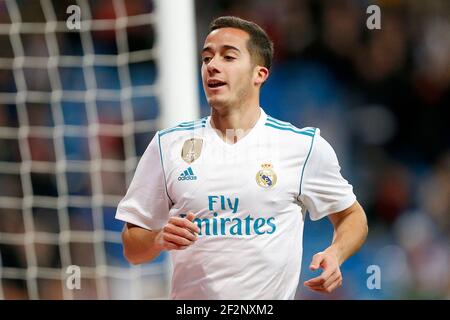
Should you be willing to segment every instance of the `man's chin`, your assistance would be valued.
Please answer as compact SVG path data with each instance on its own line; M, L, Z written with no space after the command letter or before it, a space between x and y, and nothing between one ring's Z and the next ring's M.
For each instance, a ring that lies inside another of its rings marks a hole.
M226 99L215 96L207 99L209 106L216 109L219 108L223 108L229 105L228 101Z

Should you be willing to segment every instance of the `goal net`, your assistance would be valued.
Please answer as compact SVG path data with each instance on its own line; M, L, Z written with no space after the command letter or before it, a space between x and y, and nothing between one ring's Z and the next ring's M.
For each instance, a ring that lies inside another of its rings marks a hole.
M123 257L121 239L123 223L114 219L116 206L125 193L141 156L156 131L168 123L160 123L162 118L178 120L174 113L174 100L166 108L164 95L170 95L160 80L164 67L159 67L166 54L158 51L158 18L154 3L149 0L80 0L76 1L50 0L0 0L0 281L0 299L156 299L169 297L170 265L167 255L163 254L154 262L139 266L130 266ZM81 16L80 29L70 29L67 21L76 11L67 10L72 5L78 6Z

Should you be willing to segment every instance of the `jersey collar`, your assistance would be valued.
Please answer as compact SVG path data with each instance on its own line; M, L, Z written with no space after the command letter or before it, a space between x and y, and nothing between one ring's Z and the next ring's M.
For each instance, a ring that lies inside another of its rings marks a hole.
M244 141L250 140L252 136L257 135L257 130L258 132L261 127L263 127L267 119L267 115L264 110L260 107L260 115L258 120L254 126L244 137L237 142L233 144L227 143L219 136L219 134L216 129L212 127L211 122L211 116L208 116L206 123L206 128L219 142L217 143L221 143L228 147L232 148L242 144L243 140Z

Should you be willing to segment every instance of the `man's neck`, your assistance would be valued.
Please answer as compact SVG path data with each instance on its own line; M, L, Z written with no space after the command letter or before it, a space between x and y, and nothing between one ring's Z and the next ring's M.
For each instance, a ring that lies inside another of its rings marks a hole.
M230 108L224 111L219 111L213 108L212 107L211 122L212 127L220 131L222 137L226 142L231 144L235 143L244 137L256 124L260 117L261 113L259 106L255 106L250 108L244 108L244 107L232 109Z

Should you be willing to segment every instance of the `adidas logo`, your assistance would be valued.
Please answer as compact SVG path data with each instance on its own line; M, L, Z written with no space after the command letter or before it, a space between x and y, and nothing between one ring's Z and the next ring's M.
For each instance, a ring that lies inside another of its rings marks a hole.
M191 167L187 168L189 169L184 170L184 172L182 172L178 178L178 181L189 180L197 180L197 177L194 173Z

